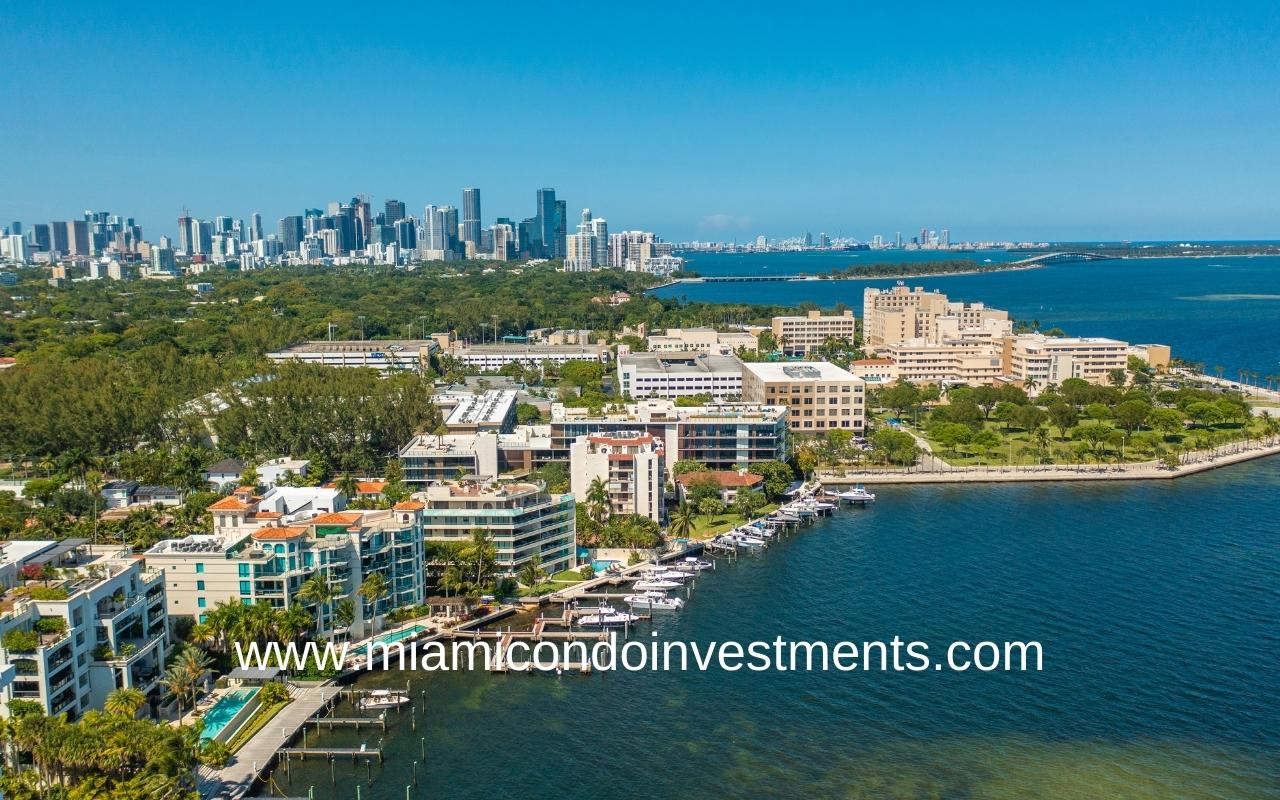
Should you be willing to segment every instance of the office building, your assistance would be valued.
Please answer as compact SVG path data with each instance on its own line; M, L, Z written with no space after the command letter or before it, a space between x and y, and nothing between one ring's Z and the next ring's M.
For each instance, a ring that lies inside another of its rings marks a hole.
M830 362L797 362L793 363L743 363L743 400L750 403L787 406L789 431L801 433L821 433L833 429L849 430L859 433L865 429L865 382Z
M475 251L480 251L482 223L480 193L478 188L463 188L463 196L461 230L461 239L463 243L470 243Z
M406 206L404 202L392 199L387 199L384 204L383 223L385 225L394 226L397 222L406 218Z
M700 395L721 399L736 399L742 392L742 363L737 357L685 352L649 353L619 356L617 370L620 394L637 399L656 397L670 399Z
M267 353L267 357L277 363L292 361L334 367L363 367L376 369L384 375L399 371L426 371L430 366L430 357L440 349L435 340L374 340L360 341L346 340L334 341L322 340L306 342L274 352Z
M621 431L610 434L593 434L580 437L570 447L570 474L573 494L578 503L586 503L593 483L600 480L606 488L610 515L635 514L660 522L664 516L664 485L666 470L663 440L649 433L640 431Z
M888 289L865 288L863 303L863 343L865 351L875 354L884 346L919 340L930 344L940 344L947 340L961 340L994 342L1013 330L1006 311L986 307L981 303L952 302L941 292L925 290L921 287L910 288L900 284Z
M855 340L856 322L852 310L846 310L841 313L828 315L814 309L803 316L779 316L772 319L772 334L778 347L785 355L806 356L832 338L852 344Z
M697 328L669 328L662 334L649 335L646 340L648 351L652 353L674 353L689 352L719 355L731 355L741 350L754 351L758 348L757 336L746 331L720 331L707 327Z

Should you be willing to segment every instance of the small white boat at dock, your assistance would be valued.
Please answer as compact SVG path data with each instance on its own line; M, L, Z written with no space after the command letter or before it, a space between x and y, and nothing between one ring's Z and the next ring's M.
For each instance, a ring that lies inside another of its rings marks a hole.
M405 694L388 690L371 690L368 694L361 698L357 704L360 709L367 710L394 708L410 703L411 699Z
M639 594L628 595L623 598L630 606L640 608L652 610L680 610L684 605L685 601L681 598L671 597L662 592L656 591L647 591Z
M638 591L665 590L679 588L683 585L676 581L672 580L653 578L642 578L633 585L633 588Z
M601 604L595 612L580 616L577 621L581 626L598 627L620 626L639 621L639 616L623 611L619 611L607 604Z

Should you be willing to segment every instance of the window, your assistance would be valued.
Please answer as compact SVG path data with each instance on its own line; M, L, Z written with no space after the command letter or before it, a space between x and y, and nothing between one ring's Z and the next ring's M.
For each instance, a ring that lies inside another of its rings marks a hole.
M206 597L197 597L197 604L198 608L206 608Z
M201 580L197 580L197 591L205 591L205 581Z
M250 577L250 564L239 564L238 567L238 573L240 577Z
M200 562L195 563L195 573L200 574L204 572L204 564Z
M251 594L251 581L240 581L239 587L241 595L247 595Z

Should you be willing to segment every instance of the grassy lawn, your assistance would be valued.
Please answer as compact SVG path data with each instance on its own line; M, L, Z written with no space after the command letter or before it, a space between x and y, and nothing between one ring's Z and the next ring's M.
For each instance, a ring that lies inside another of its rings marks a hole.
M741 516L727 511L709 520L705 515L698 515L693 530L690 535L691 540L708 539L717 534L726 532L742 524ZM763 506L756 515L761 516L777 510L778 504L773 503Z
M1000 444L986 451L976 450L969 445L961 445L951 450L928 436L927 430L909 429L928 442L935 455L952 466L1003 465L1078 464L1081 460L1076 450L1077 440L1061 440L1056 429L1048 429L1051 435L1047 448L1040 448L1031 439L1027 431L1015 427L1007 429L1003 422L987 421L984 428L995 433L1000 438ZM1208 440L1204 439L1197 445L1197 436L1221 436L1218 444L1244 439L1245 426L1235 423L1226 423L1163 437L1163 446L1167 448L1182 446L1208 446ZM1152 460L1158 456L1150 449L1130 445L1124 448L1122 460L1120 447L1108 448L1107 458L1114 462L1139 462ZM1262 425L1251 420L1249 427L1256 437L1262 434ZM1091 454L1085 459L1086 463L1095 460ZM1082 425L1092 424L1086 421Z
M260 707L253 716L232 738L227 744L229 750L234 753L259 731L291 701L287 700L282 702Z
M578 569L567 569L551 576L546 580L533 587L521 587L518 593L520 597L535 597L545 595L579 583L583 580Z

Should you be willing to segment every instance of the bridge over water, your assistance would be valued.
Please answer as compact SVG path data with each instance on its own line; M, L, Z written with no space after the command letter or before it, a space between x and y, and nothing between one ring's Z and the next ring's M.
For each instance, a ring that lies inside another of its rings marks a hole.
M1114 260L1119 257L1091 252L1075 252L1063 251L1042 254L993 266L988 269L975 271L992 272L1004 269L1080 262ZM716 283L791 282L832 280L821 274L775 275L735 275L707 276L692 278L674 278L667 285L686 283ZM920 277L944 277L951 274L973 274L963 271L951 273L943 273L914 276L910 275L854 276L850 279L868 280Z

